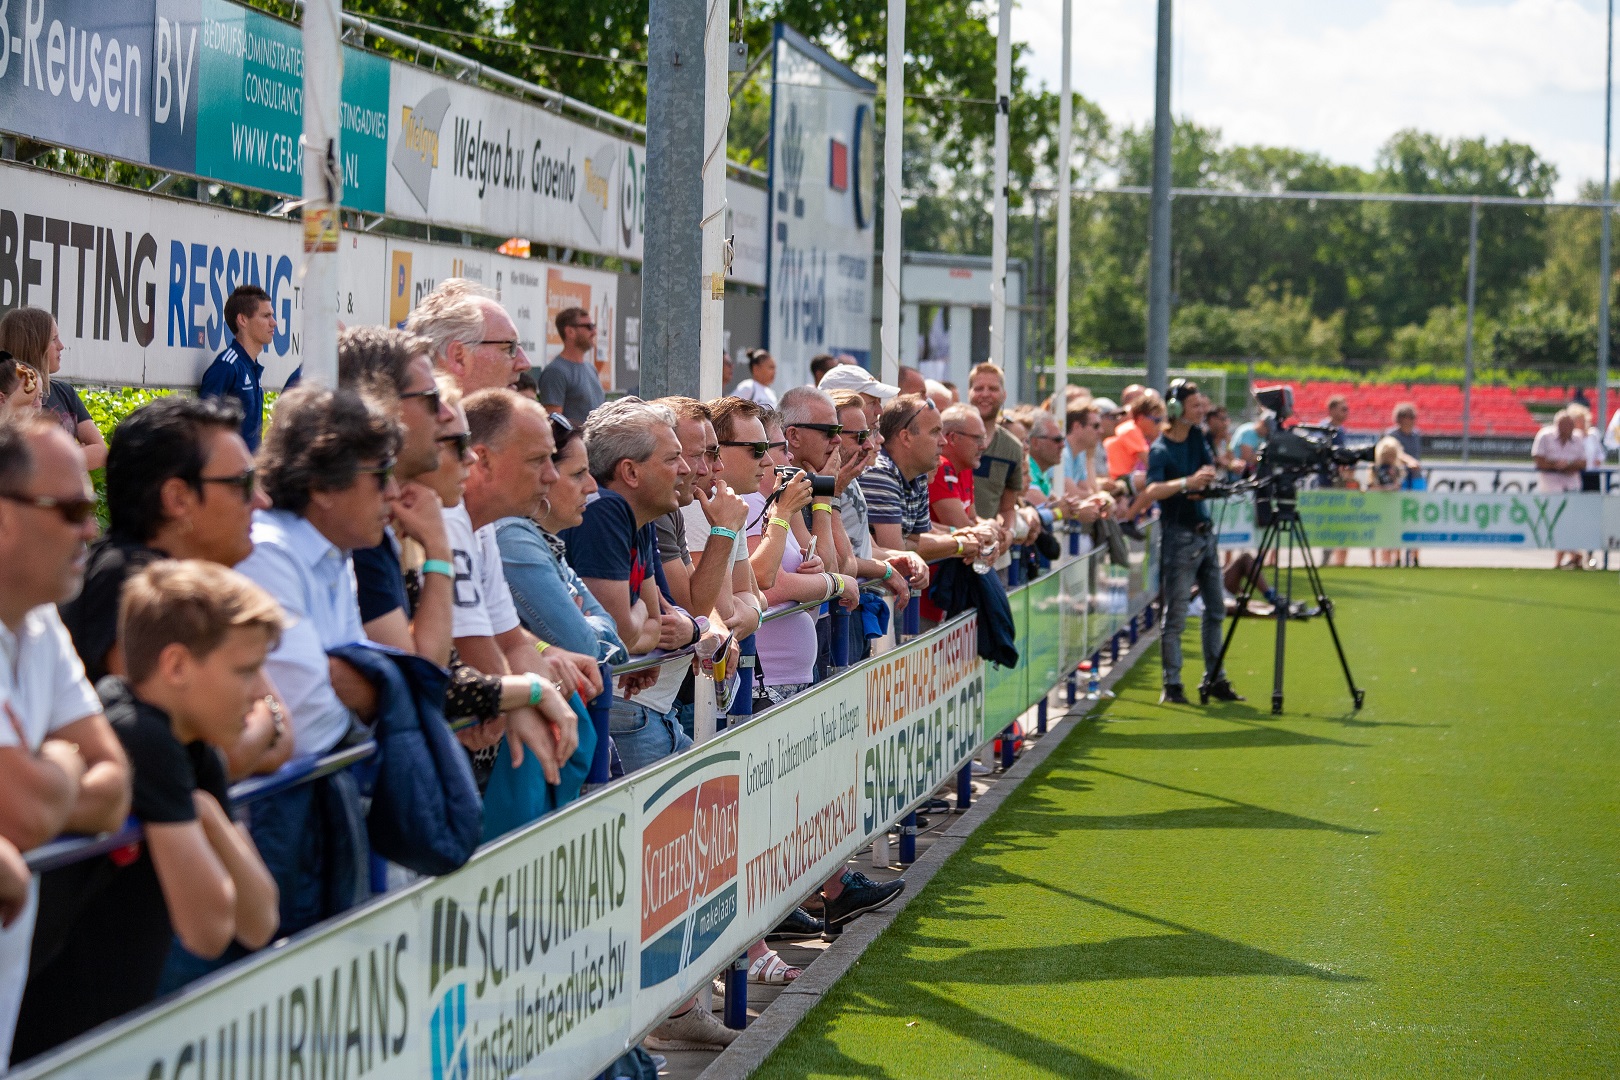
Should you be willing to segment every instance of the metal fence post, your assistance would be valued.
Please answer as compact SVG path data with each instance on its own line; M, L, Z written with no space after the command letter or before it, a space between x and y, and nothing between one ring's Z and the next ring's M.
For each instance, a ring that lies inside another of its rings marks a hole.
M1014 752L1016 723L1010 725L1001 733L1001 766L1003 771L1010 769L1015 761Z
M727 971L725 982L724 1021L726 1027L737 1030L745 1029L747 1022L748 970L749 962L745 952L735 960Z
M1065 681L1065 704L1071 706L1076 702L1077 692L1077 672L1070 671Z
M839 605L834 605L831 611L831 662L833 667L840 670L849 665L849 633L852 620L851 613Z
M903 633L907 638L914 637L919 633L920 623L920 596L914 593L908 600L903 617Z
M899 862L908 865L916 861L916 844L917 816L915 810L902 818L899 846Z
M1037 733L1042 734L1047 733L1048 727L1048 698L1044 696L1038 703L1037 710Z
M1077 530L1070 530L1068 534L1068 549L1070 556L1077 557L1080 555L1080 532Z
M970 760L958 770L957 779L957 811L967 810L972 804L972 761Z
M613 674L611 665L601 664L599 668L603 682L603 691L589 702L588 711L596 732L597 739L588 780L592 784L607 783L610 779L610 712L612 700Z
M757 648L755 634L742 639L739 648L738 673L739 676L737 692L728 711L729 716L737 718L739 722L746 719L752 715L753 688L756 668Z

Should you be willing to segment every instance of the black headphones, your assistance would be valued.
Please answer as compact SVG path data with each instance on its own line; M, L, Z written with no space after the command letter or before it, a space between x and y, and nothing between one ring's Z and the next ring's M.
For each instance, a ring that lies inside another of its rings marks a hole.
M1166 396L1166 415L1169 421L1173 422L1179 420L1184 414L1185 410L1184 403L1187 398L1198 392L1197 384L1178 377L1169 384Z

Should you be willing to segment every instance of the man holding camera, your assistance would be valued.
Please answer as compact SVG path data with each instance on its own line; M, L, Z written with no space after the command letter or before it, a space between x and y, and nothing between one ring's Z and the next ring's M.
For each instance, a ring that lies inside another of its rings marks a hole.
M1194 382L1174 380L1165 396L1168 426L1149 447L1147 481L1141 500L1161 502L1161 575L1165 612L1160 639L1163 674L1162 704L1188 704L1181 680L1182 639L1192 588L1196 584L1203 599L1201 646L1206 669L1202 689L1214 700L1232 702L1245 700L1232 689L1223 671L1211 669L1220 655L1225 604L1216 532L1205 501L1199 496L1216 477L1214 456L1199 426L1210 404Z

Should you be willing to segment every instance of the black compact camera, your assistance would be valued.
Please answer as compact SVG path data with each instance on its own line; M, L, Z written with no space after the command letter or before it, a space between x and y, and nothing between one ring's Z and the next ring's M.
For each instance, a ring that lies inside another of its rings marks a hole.
M810 480L813 497L822 498L832 497L835 492L835 479L832 475L816 474L807 474ZM775 470L778 478L779 489L805 471L797 466L776 466Z

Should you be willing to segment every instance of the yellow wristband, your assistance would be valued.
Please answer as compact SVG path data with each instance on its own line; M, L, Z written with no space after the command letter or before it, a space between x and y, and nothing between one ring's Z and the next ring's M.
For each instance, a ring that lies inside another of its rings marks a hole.
M550 645L551 643L542 640L536 642L534 646L537 654L543 653Z
M812 504L812 511L819 511L831 514L832 510L831 505L825 502L816 502Z
M769 520L769 524L781 527L785 530L790 529L790 523L786 518L773 516Z

